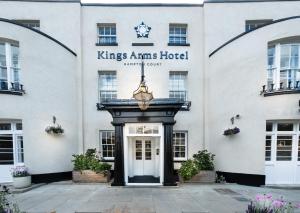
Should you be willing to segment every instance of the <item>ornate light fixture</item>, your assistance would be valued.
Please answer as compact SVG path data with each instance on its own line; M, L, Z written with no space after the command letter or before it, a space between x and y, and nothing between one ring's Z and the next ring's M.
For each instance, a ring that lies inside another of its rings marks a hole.
M138 101L139 108L143 111L147 110L147 109L149 106L150 102L153 98L153 96L152 92L148 92L148 88L146 84L144 78L145 80L144 69L144 63L142 59L141 70L141 81L138 88L133 93L133 98Z

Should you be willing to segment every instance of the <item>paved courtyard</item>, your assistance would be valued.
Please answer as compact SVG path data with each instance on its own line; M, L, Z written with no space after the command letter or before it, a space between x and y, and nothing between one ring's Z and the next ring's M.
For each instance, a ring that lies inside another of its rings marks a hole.
M297 203L300 201L300 190L292 189L277 189L243 186L235 184L215 184L211 185L189 184L180 185L179 187L136 188L130 187L111 187L105 184L74 184L70 182L61 182L45 185L27 192L15 195L15 198L18 202L21 210L31 213L48 213L52 212L61 213L72 213L76 212L85 213L172 213L198 213L202 212L217 213L226 213L245 212L248 202L258 193L269 193L278 198L282 196L290 201Z

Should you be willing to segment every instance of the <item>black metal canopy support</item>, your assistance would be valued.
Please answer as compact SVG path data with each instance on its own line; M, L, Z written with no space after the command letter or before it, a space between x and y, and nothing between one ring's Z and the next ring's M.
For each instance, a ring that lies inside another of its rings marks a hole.
M125 182L124 175L124 159L123 136L123 128L126 123L162 123L164 127L164 137L163 135L164 143L164 186L172 186L176 185L173 174L174 169L173 160L173 126L175 122L174 118L176 114L181 108L184 102L177 99L155 99L151 101L149 108L145 111L140 111L137 101L133 100L116 99L106 102L101 102L101 110L107 110L112 115L113 119L112 123L115 128L115 149L114 172L115 177L112 186L124 186ZM98 108L99 110L99 104L97 104Z

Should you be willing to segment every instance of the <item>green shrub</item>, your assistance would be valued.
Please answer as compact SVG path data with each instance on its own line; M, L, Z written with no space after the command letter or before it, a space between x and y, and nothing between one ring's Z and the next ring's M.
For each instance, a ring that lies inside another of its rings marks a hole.
M189 180L200 171L203 170L214 170L214 163L213 163L215 155L211 153L210 154L207 150L203 150L193 155L193 159L190 159L182 163L180 168L179 171L179 175L185 180Z
M181 168L179 169L179 173L181 177L185 180L188 180L192 178L192 177L198 173L197 167L196 166L193 160L190 159L186 161L181 164Z
M102 173L107 174L107 172L111 169L111 165L101 161L99 157L96 153L96 149L88 149L85 154L72 155L74 159L72 161L74 164L74 169L75 171L90 170L94 171L97 173Z
M198 170L198 171L205 170L214 170L214 163L213 163L215 155L211 153L206 150L201 150L203 151L197 151L199 152L193 155L194 161L195 164Z

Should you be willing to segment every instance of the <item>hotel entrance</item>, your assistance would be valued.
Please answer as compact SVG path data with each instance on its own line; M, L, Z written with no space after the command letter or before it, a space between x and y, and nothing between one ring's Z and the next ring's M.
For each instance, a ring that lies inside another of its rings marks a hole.
M142 123L136 124L125 124L124 131L124 159L125 181L125 185L163 185L163 143L161 135L163 131L162 124Z

